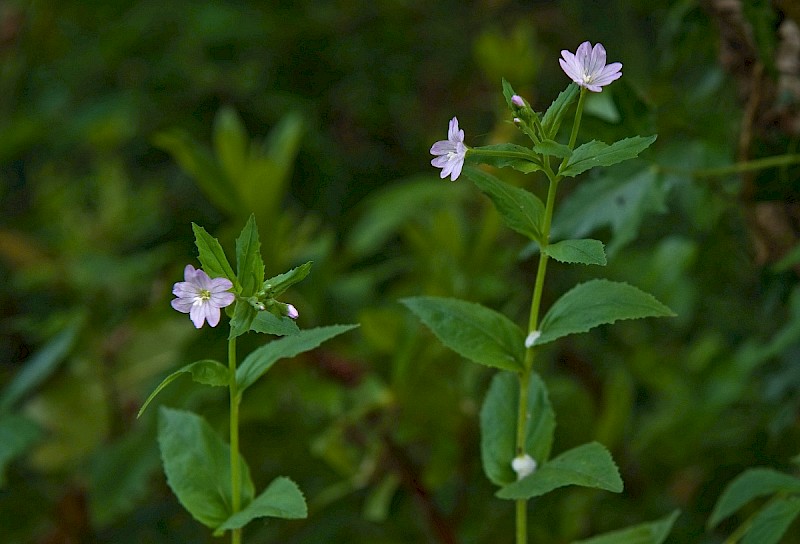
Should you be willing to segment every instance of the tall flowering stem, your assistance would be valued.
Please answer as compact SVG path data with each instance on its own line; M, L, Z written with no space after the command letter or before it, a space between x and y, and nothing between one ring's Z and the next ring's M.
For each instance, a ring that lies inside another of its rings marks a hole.
M555 173L547 162L544 171L549 181L549 185L542 231L542 245L532 297L529 320L529 334L535 335L537 330L545 277L549 258L545 250L549 241L550 233L558 185L563 176ZM531 417L528 405L528 391L536 353L535 336L528 337L534 339L526 344L526 350L523 370L518 374L519 380L519 398L516 437L516 450L517 456L525 455L525 443L527 424ZM527 544L527 499L520 499L515 502L516 520L516 544ZM586 88L582 88L575 115L568 148L573 149L575 144L583 110L586 92ZM565 158L562 165L567 162Z
M228 340L228 354L230 405L230 470L231 476L232 510L234 514L240 511L241 507L241 468L239 456L239 406L241 397L236 380L237 359L236 354L236 337ZM242 531L241 528L232 530L231 539L232 544L240 544L242 540Z

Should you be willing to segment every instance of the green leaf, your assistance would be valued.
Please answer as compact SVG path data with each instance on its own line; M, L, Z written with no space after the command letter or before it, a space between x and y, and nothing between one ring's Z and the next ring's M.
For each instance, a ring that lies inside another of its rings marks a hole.
M248 301L239 299L235 303L233 315L230 321L230 330L228 338L229 340L237 337L251 330L252 324L258 313L263 313L256 310Z
M279 359L292 357L315 348L327 340L357 327L359 325L335 325L302 330L292 335L272 341L250 353L244 360L237 370L236 379L241 392L251 385L269 369Z
M313 262L309 261L282 274L275 276L264 281L263 288L269 297L277 297L293 285L303 280L310 273Z
M260 241L254 215L251 214L246 224L236 242L237 276L241 285L241 296L248 297L254 295L260 288L264 280L265 269L260 252Z
M230 463L230 449L201 417L190 412L161 407L159 414L158 439L163 464L168 484L186 510L199 522L214 530L231 517L232 499ZM250 504L254 495L254 488L247 465L240 455L241 477L241 504Z
M601 241L590 239L582 239L578 240L564 240L544 247L542 251L552 258L561 262L605 266L607 262L604 250L604 246Z
M286 316L279 317L267 311L258 311L250 326L250 330L260 333L270 334L278 336L286 336L298 333L299 329L294 320Z
M195 382L207 385L216 386L223 386L227 387L229 384L229 368L214 360L207 359L191 363L172 373L163 380L148 397L137 414L137 418L142 415L152 400L168 385L177 378L186 373L190 373Z
M192 223L193 231L195 235L195 243L199 253L199 260L203 269L211 278L224 277L228 279L233 283L234 287L237 292L241 292L241 286L229 263L222 247L217 239L213 237L201 226Z
M666 539L670 532L675 521L679 515L679 511L676 510L667 516L657 521L641 524L631 527L607 533L587 539L574 542L573 544L662 544Z
M516 425L518 414L520 385L518 375L506 372L499 372L493 377L480 413L481 445L481 455L484 470L490 481L500 486L510 484L516 480L516 474L511 467L511 463L516 455ZM537 374L532 373L528 389L528 412L530 416L526 429L525 450L539 465L549 458L555 427L555 415L549 400L545 385Z
M248 159L248 137L247 132L237 112L229 106L225 106L218 111L214 121L213 142L217 158L228 180L235 180L241 176Z
M57 334L32 356L27 360L13 379L3 391L0 397L0 413L10 410L17 402L30 393L51 375L66 358L73 346L83 322L80 318Z
M524 349L524 335L521 329L507 318L501 314L478 304L449 298L431 297L415 297L401 300L437 337L447 347L459 354L479 364L511 371L520 371L523 367Z
M634 158L655 141L657 135L645 137L637 136L618 141L610 145L594 140L582 145L574 150L571 156L562 167L558 173L564 177L574 177L585 171L598 166L610 166Z
M722 520L726 518L755 498L781 492L800 493L800 479L768 468L754 468L746 471L735 478L725 489L716 504L707 523L709 528L713 528Z
M562 158L569 158L572 154L572 150L567 145L559 143L553 140L545 140L533 146L533 150L540 154Z
M225 531L243 527L252 520L261 517L270 517L288 519L301 519L307 517L307 509L304 497L297 485L287 477L278 477L272 481L268 487L257 497L240 511L229 518L215 530L214 535L219 536Z
M793 496L777 498L766 505L755 515L746 533L742 539L740 544L777 544L800 513L800 497Z
M9 462L25 453L28 449L42 437L43 433L40 427L35 423L26 418L13 414L0 415L0 489L4 488L6 484L5 475L5 470Z
M466 153L465 164L485 164L499 168L506 167L511 167L523 173L529 173L542 170L542 165L537 154L530 149L519 145L507 143L508 144L497 144L472 148ZM496 153L501 156L495 156Z
M553 223L551 234L555 239L583 238L598 228L609 225L613 234L606 251L611 256L622 247L637 237L641 225L647 216L654 213L662 213L667 210L665 202L668 189L654 168L637 168L624 167L615 169L613 173L604 173L597 179L583 181L558 208Z
M541 226L545 212L545 206L538 197L524 189L507 184L490 174L474 167L465 167L464 172L475 184L482 191L491 199L507 226L533 240L541 241Z
M554 139L556 136L561 123L569 108L579 94L579 86L574 83L570 83L566 89L561 92L544 114L542 122L545 138Z
M510 110L514 111L516 108L512 102L512 97L516 94L511 85L505 78L501 78L502 91L505 99Z
M544 316L540 326L541 335L536 341L537 345L552 341L566 335L585 332L599 325L612 323L618 320L651 317L675 316L671 310L650 295L628 284L601 279L596 279L576 286L558 299Z
M504 499L528 499L546 494L554 489L570 485L575 485L617 492L623 491L623 484L616 466L606 448L597 442L593 442L576 447L566 452L537 468L535 472L524 478L500 489L495 496Z
M213 204L227 213L236 214L241 207L236 192L227 177L221 171L218 164L208 150L194 141L186 130L170 130L156 134L154 138L154 145L170 153L184 171L191 176Z

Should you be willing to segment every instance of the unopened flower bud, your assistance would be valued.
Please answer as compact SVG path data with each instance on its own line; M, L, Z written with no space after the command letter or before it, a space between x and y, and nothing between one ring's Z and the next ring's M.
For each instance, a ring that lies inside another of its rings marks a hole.
M535 330L537 331L531 331L525 340L525 348L531 348L535 343L541 335L541 331Z
M525 108L525 103L521 96L515 94L515 95L512 96L511 101L514 105L520 108Z
M517 475L517 479L520 480L533 473L537 467L536 461L528 454L518 456L513 459L511 464L512 468Z
M299 313L295 307L291 304L287 304L286 307L286 315L292 319L295 320L299 317Z

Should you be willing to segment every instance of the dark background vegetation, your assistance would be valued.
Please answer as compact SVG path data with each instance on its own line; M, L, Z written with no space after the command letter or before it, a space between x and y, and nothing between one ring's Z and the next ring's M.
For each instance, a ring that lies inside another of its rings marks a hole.
M523 322L535 266L520 237L504 229L485 198L466 180L442 182L429 164L429 145L445 136L448 119L457 114L471 146L518 138L499 93L503 76L541 112L567 84L556 58L585 40L604 43L611 61L622 61L624 77L590 102L581 133L609 142L629 135L659 133L659 139L638 164L564 183L556 233L594 236L609 244L608 268L552 266L544 305L579 281L598 276L624 280L652 292L678 313L678 318L618 324L560 342L544 352L540 368L557 413L556 452L596 438L611 449L627 487L621 495L567 488L531 502L532 542L566 542L682 511L669 542L721 542L749 512L710 531L704 524L725 483L750 466L768 466L791 472L800 447L800 303L798 255L800 168L783 167L714 176L708 169L797 151L800 131L800 13L795 2L698 0L417 2L95 1L28 2L8 0L0 5L0 379L4 477L0 489L0 540L7 542L211 542L210 534L183 511L164 481L155 436L156 409L134 418L147 393L170 371L202 357L224 357L224 329L195 329L169 306L171 286L195 257L190 221L205 226L229 251L248 214L258 212L268 274L314 259L314 272L286 297L300 309L300 327L360 321L361 328L304 357L278 365L244 400L242 449L259 488L279 474L289 476L303 488L311 508L308 520L255 522L245 533L246 541L292 543L511 542L514 508L495 497L480 468L477 414L491 374L444 350L396 300L404 296L432 294L478 300ZM263 175L237 209L225 209L202 182L219 160L214 138L238 120L251 136L254 156L267 157ZM196 410L225 430L225 394L178 380L158 402ZM502 171L503 178L541 192L542 182Z

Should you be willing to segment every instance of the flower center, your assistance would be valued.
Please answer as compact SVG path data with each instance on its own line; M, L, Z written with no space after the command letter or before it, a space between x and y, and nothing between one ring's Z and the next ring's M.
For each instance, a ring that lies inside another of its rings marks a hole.
M196 304L202 304L210 300L211 296L211 292L206 289L200 289L195 297L194 302Z

